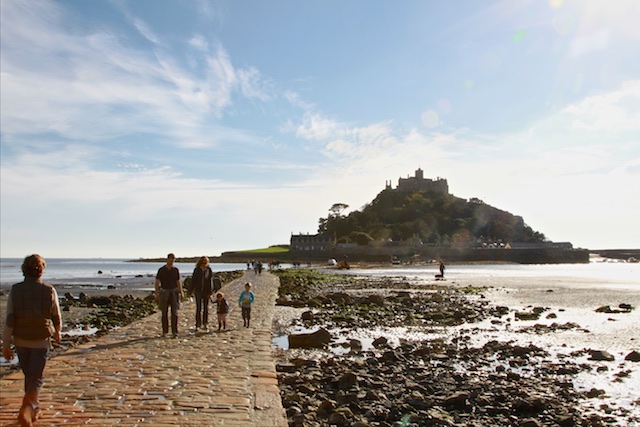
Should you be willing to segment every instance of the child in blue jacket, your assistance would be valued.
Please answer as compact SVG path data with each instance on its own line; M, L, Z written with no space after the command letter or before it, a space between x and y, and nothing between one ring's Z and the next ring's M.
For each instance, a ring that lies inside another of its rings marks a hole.
M244 323L244 327L249 327L251 315L251 306L255 299L255 296L251 290L252 284L248 281L245 285L245 290L240 295L238 303L242 310L242 316Z

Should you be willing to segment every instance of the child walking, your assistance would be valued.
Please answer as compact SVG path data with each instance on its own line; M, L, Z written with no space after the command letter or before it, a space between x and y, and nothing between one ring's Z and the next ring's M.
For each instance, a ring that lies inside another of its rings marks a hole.
M219 292L216 295L216 303L217 309L216 309L218 321L218 332L222 329L226 329L226 318L229 312L229 305L224 297L223 293Z
M242 316L244 323L244 327L248 328L250 324L251 312L251 306L255 299L255 297L251 289L252 285L249 281L245 285L245 290L240 295L238 303L242 310Z

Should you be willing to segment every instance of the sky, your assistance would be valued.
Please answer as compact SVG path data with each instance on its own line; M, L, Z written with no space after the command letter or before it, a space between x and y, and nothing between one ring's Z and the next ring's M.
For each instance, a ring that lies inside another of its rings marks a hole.
M589 249L640 248L640 6L638 0L434 0L184 1L162 0L2 0L0 7L0 226L0 257L21 257L35 252L47 257L99 257L122 258L211 255L288 243L292 233L317 233L319 221L336 202L348 205L345 215L370 203L390 180L393 186L421 168L426 179L446 178L452 195L476 199L524 218L525 223L551 240Z

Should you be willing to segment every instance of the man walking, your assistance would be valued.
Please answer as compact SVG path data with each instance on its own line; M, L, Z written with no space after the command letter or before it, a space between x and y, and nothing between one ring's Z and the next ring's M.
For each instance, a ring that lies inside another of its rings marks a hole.
M175 255L171 252L167 257L167 262L165 266L161 267L158 271L155 282L155 297L162 314L162 336L165 337L168 332L169 326L169 319L168 315L169 307L171 308L171 330L174 338L178 337L178 312L180 303L183 299L183 291L178 268L174 267Z

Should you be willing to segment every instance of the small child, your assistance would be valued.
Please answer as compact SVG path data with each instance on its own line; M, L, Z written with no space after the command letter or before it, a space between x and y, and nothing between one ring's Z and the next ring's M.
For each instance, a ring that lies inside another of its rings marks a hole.
M240 295L238 303L242 310L242 316L244 323L244 327L249 327L251 315L251 304L255 301L255 297L251 289L252 285L249 281L245 285L245 290Z
M226 318L229 312L229 305L224 297L223 293L219 292L216 295L216 303L217 309L216 309L218 321L218 332L222 329L226 329Z

